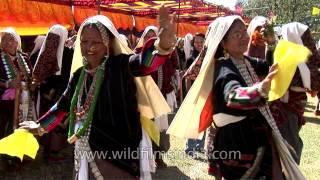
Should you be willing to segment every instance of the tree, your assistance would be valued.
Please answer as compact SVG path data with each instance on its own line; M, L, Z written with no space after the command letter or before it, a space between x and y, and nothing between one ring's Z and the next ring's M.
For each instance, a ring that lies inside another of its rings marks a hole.
M311 16L312 7L320 7L319 0L238 0L244 6L243 10L244 14L253 17L259 15L268 17L273 16L277 18L274 18L276 24L283 24L296 21L308 25L313 32L320 32L320 16Z

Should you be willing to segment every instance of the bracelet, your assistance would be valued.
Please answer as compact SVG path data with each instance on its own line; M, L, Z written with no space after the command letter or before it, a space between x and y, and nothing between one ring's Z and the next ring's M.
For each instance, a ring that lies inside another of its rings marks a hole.
M167 50L162 49L159 45L160 41L160 37L159 39L158 37L154 44L156 50L155 51L154 50L152 54L168 55L172 53L173 52L175 48L174 44L175 44L174 42L172 47L171 47Z

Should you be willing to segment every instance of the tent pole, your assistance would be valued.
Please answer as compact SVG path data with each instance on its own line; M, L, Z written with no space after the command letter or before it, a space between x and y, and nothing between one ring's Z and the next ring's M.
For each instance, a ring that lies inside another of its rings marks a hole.
M74 13L75 10L74 7L75 9L74 4L74 0L71 0L71 6L72 16L74 24L73 30L74 28L75 30L76 25L77 26Z
M179 34L179 22L180 18L179 20L180 16L180 12L181 4L181 0L179 0L179 5L178 12L177 25L176 35L178 36Z
M97 1L98 5L98 15L100 15L100 14L101 8L100 10L101 6L100 8L101 4L101 0L99 0Z

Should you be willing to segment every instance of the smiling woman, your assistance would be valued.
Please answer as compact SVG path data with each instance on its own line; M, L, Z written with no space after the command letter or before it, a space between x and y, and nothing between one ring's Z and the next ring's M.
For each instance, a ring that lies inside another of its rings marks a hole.
M103 61L105 55L110 56L109 47L109 43L111 39L110 37L109 37L111 33L104 30L105 36L102 38L97 26L92 24L91 24L84 27L80 40L81 40L80 44L81 48L81 52L84 57L84 62L85 60L87 64L88 62L88 68L92 70L92 69L97 68L99 64L100 66L102 59ZM103 38L105 43L106 41L106 44L103 43Z
M25 121L32 121L36 120L36 117L34 109L34 103L33 99L32 92L34 88L32 81L31 72L31 67L28 60L29 60L21 51L21 42L20 37L13 28L7 28L1 32L0 37L1 41L0 46L0 113L0 139L10 134L14 129L18 128L18 124ZM0 162L1 160L2 156L0 156Z
M141 55L134 55L122 39L110 20L104 16L93 16L84 21L79 29L73 62L74 73L65 92L55 106L51 108L49 112L42 117L36 125L39 134L52 131L69 113L69 126L68 141L75 144L75 154L94 154L108 151L109 156L104 158L75 156L75 164L74 174L76 179L88 179L92 177L99 179L136 179L140 176L150 176L152 165L150 160L146 158L142 159L136 158L135 154L124 157L112 157L113 154L130 151L139 152L139 148L150 148L152 154L150 135L144 129L144 124L149 123L150 119L169 112L170 110L157 86L147 74L154 71L168 59L169 54L163 54L162 49L170 53L175 42L174 22L164 6L159 16L165 23L159 26L164 29L158 36L158 40L144 47ZM35 123L28 122L21 124L25 128L34 130ZM155 51L152 56L144 56L145 51ZM82 66L77 62L83 61ZM162 52L160 56L157 52Z

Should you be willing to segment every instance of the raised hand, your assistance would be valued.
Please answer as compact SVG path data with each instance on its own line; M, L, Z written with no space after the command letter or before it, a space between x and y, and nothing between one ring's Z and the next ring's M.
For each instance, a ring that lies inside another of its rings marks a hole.
M173 48L176 42L176 18L175 14L171 15L169 15L169 7L164 7L166 6L162 5L159 10L159 13L158 20L160 28L159 35L158 35L160 39L159 45L161 49L168 50L171 48Z

